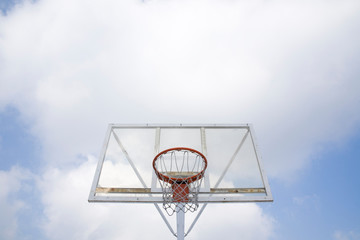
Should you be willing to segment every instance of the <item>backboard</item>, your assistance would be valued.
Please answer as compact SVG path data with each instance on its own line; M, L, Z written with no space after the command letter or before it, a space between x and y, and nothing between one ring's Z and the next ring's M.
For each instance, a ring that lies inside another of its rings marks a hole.
M163 203L162 190L152 165L154 157L160 152L166 149L180 147L195 149L203 154L207 159L208 165L201 184L198 196L198 203L241 202L260 202L273 201L267 178L263 169L252 126L248 124L238 125L190 125L182 124L154 125L150 124L142 125L133 125L111 124L108 127L88 200L92 202L120 202L143 203Z

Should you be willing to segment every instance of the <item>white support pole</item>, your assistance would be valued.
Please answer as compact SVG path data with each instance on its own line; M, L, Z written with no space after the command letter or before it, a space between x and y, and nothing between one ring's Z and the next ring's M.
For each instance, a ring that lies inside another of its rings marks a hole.
M185 234L185 213L181 210L176 213L177 219L177 240L184 240Z

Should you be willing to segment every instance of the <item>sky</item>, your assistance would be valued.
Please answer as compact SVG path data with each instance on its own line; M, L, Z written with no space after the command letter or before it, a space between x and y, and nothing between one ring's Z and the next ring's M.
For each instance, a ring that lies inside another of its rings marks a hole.
M358 172L360 165L360 69L360 2L356 0L256 0L252 1L230 0L144 0L105 1L85 0L50 0L22 1L0 0L0 239L160 239L174 239L153 206L145 204L100 204L88 203L87 198L108 123L138 124L143 123L217 123L230 124L253 123L274 199L274 203L218 204L208 206L187 239L195 239L294 240L307 239L360 240L360 179Z

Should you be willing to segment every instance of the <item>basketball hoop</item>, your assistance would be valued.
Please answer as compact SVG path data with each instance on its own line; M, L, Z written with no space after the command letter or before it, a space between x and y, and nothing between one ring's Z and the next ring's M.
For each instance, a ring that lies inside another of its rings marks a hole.
M165 150L156 155L153 161L153 167L158 178L163 192L163 206L169 215L171 215L175 212L181 211L185 212L189 211L194 212L198 207L198 194L207 165L207 159L203 154L196 150L189 148L177 147Z

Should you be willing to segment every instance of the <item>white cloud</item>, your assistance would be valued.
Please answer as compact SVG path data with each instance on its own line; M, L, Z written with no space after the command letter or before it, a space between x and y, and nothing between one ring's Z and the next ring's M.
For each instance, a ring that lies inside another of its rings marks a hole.
M163 224L144 207L89 205L86 200L94 163L77 156L98 155L106 126L110 122L133 123L161 122L254 123L267 171L273 177L292 179L295 173L306 165L322 143L335 142L347 137L359 123L360 114L353 109L359 101L359 36L357 27L360 5L357 1L254 1L250 3L238 1L121 1L62 1L47 0L19 6L5 17L0 15L0 108L11 103L20 110L25 121L33 122L33 134L39 137L43 143L44 173L41 185L46 218L43 227L49 238L89 239L121 237L128 240L132 231L134 240L144 236L136 230L137 218L131 218L133 209L139 209L161 229L156 236L163 238ZM260 222L262 227L258 239L268 239L272 231L272 220L255 205L246 205L247 212L240 205L236 211L245 211L245 215L239 214L239 221L247 226L243 238L254 239L254 225ZM215 230L214 223L208 222L214 236L219 236L223 228L235 231L238 227L231 212L227 212L229 222ZM230 209L206 209L217 218ZM17 207L9 215L13 220ZM252 219L248 225L242 216ZM56 235L51 233L59 230L61 225L62 231ZM150 227L142 223L150 232ZM199 229L206 227L199 224Z
M333 237L334 240L359 240L360 238L360 233L358 233L354 231L350 231L346 232L337 230L337 231L334 232Z
M359 101L356 63L352 67L351 62L359 62L357 44L359 37L352 30L358 17L359 3L352 1L326 3L322 1L285 3L279 0L266 4L260 1L249 3L232 1L222 2L217 1L175 2L151 1L144 3L133 1L110 1L106 4L99 4L95 1L48 1L26 4L9 14L0 25L1 36L1 86L0 103L16 105L25 117L34 121L34 133L43 140L46 161L57 164L69 162L75 154L97 153L101 144L105 125L110 122L211 122L251 122L255 124L264 155L265 164L270 176L286 178L305 165L320 143L335 141L347 136L359 121L359 114L351 107Z
M0 221L0 239L16 239L18 236L17 232L18 228L18 215L19 211L27 207L27 203L22 200L18 194L22 192L26 191L27 186L26 181L33 178L32 174L28 171L19 167L14 167L9 171L0 171L0 184L1 188L0 195L0 210L1 214Z
M189 237L194 236L194 239L220 239L224 238L229 239L244 239L248 240L257 239L269 239L273 236L275 221L269 216L263 213L262 209L258 205L250 203L251 204L227 204L223 205L219 204L212 205L208 205L201 218L195 227L196 232L190 233Z

